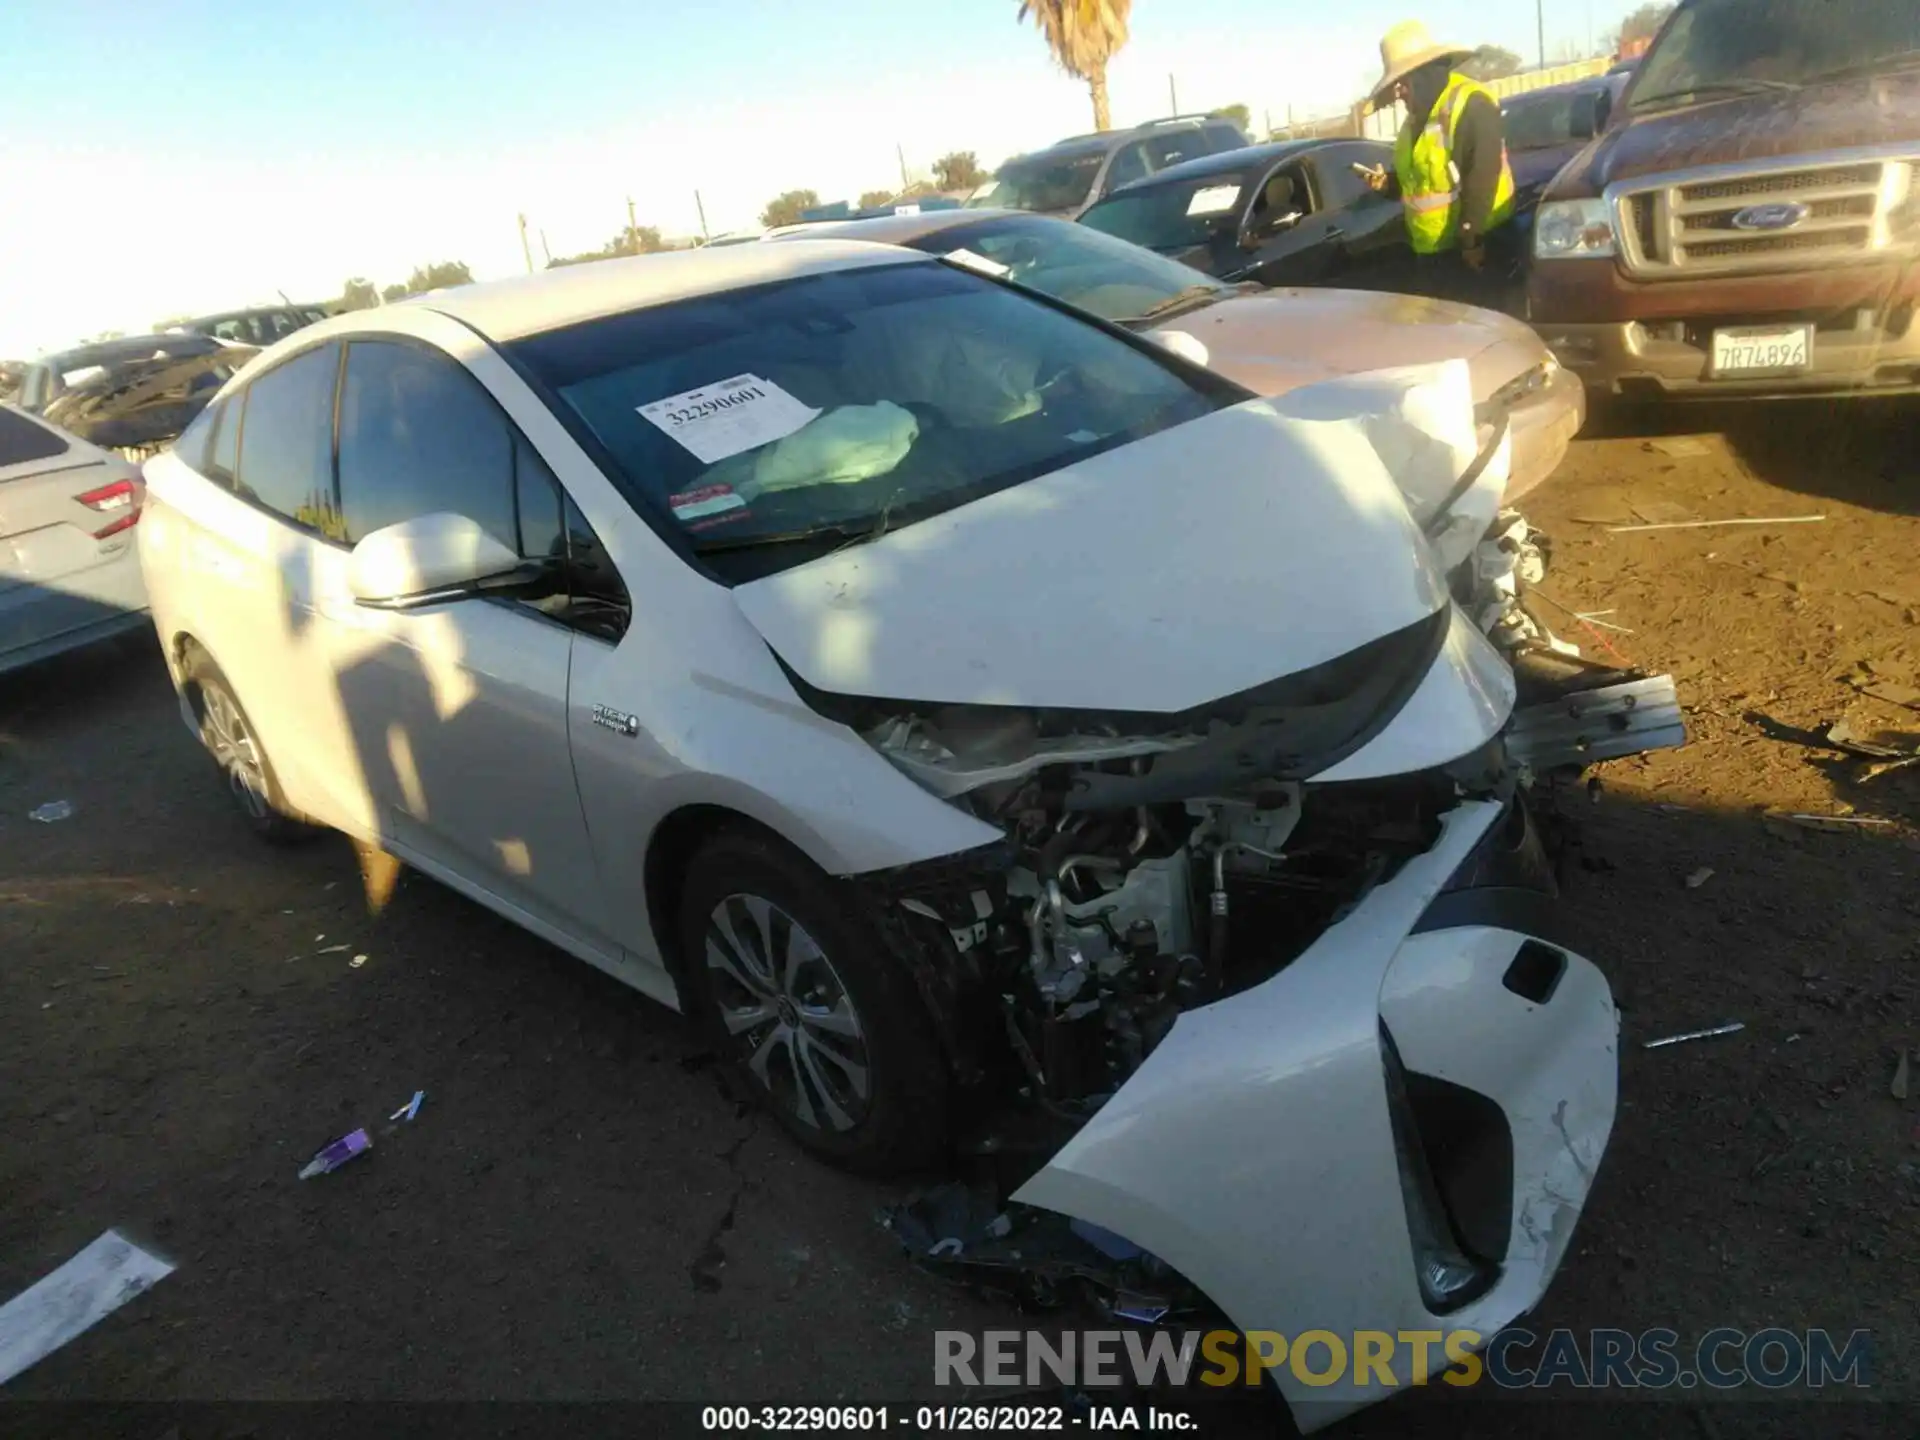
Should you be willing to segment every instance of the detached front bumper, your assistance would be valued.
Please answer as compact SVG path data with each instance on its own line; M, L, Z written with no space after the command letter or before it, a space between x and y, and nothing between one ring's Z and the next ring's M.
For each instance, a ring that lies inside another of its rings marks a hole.
M1551 900L1537 890L1508 884L1499 859L1510 813L1494 802L1468 802L1446 815L1441 837L1285 969L1252 989L1181 1016L1166 1039L1100 1112L1012 1198L1111 1229L1158 1256L1204 1292L1244 1332L1332 1332L1351 1353L1358 1332L1473 1331L1486 1338L1536 1305L1566 1251L1610 1134L1617 1092L1617 1016L1606 981L1593 965L1553 941ZM1359 1383L1350 1364L1324 1384L1306 1384L1287 1365L1271 1372L1304 1429L1317 1429L1411 1381L1406 1365ZM1439 1312L1429 1304L1416 1265L1416 1235L1438 1227L1482 1264L1482 1281ZM1419 1144L1443 1215L1420 1214L1405 1162L1409 1090ZM1420 1109L1421 1087L1467 1121L1460 1135L1434 1133L1435 1108Z

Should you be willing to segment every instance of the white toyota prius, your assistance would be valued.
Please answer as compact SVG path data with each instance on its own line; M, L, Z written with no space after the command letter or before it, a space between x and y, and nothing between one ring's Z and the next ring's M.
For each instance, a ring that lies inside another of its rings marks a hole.
M153 615L191 727L217 759L246 818L274 840L335 828L371 843L709 1027L791 1134L822 1157L867 1170L920 1165L971 1146L1007 1164L1007 1206L1149 1254L1247 1331L1497 1329L1534 1305L1566 1251L1614 1120L1617 1016L1602 974L1560 938L1543 857L1509 764L1514 673L1448 590L1452 560L1417 518L1407 475L1436 431L1405 420L1447 393L1441 380L1368 411L1362 380L1262 400L1148 341L943 260L886 246L825 242L738 247L592 264L348 315L304 329L248 364L169 453L149 463L140 545ZM1319 1423L1380 1393L1274 1377ZM1461 370L1462 458L1484 463Z

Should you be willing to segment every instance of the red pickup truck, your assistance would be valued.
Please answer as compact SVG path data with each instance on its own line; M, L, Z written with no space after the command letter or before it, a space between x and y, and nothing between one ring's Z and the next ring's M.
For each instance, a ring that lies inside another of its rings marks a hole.
M1914 0L1681 0L1618 102L1598 100L1597 136L1547 187L1535 220L1528 314L1557 359L1596 394L1641 399L1892 393L1920 391L1920 7Z

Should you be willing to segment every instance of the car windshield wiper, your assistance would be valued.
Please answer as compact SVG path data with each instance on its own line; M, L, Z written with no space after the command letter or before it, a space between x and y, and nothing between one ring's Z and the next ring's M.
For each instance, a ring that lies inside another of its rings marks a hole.
M696 542L692 548L696 554L703 554L774 547L812 541L837 541L843 544L854 543L875 538L885 528L881 523L870 525L828 524L787 531L746 535Z
M1151 306L1139 315L1132 318L1129 323L1137 323L1153 319L1190 305L1199 300L1213 298L1221 294L1225 287L1214 284L1195 284Z
M1784 81L1743 78L1697 85L1650 96L1635 96L1630 109L1637 111L1656 105L1680 103L1701 98L1792 92L1802 88L1799 84Z

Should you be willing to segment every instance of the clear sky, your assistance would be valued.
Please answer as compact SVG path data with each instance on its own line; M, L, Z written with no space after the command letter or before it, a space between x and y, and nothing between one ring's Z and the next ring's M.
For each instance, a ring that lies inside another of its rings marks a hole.
M515 214L528 214L535 259L597 247L624 227L629 196L640 220L671 235L697 233L696 188L713 231L748 226L773 194L806 186L828 201L899 183L898 147L917 174L949 150L973 149L984 166L1092 126L1085 87L1054 69L1036 29L1016 24L1017 0L637 0L61 0L0 5L0 354L19 358L108 329L138 330L169 315L336 295L348 275L392 283L422 261L460 259L482 280L524 270ZM1109 73L1116 124L1167 113L1170 72L1183 111L1245 102L1258 125L1344 108L1377 76L1379 32L1412 14L1459 44L1497 43L1534 58L1536 0L1322 0L1135 0L1131 41ZM1547 52L1604 35L1632 6L1631 0L1545 0Z

